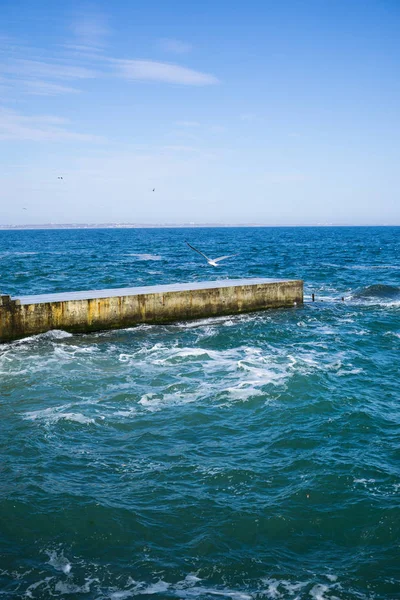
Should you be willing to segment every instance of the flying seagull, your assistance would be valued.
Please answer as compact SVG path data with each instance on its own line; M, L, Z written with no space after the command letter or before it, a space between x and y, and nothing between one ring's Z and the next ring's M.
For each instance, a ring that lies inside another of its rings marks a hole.
M217 267L219 262L228 258L235 256L237 256L237 254L227 255L212 259L208 257L203 253L191 245L186 241L186 243L191 249L195 251L201 255L206 259L208 264L212 266Z
M152 190L154 193L155 189L155 188L153 188Z

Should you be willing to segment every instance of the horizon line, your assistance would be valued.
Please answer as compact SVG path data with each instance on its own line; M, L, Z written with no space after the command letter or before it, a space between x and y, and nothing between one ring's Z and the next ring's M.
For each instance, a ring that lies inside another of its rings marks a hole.
M155 224L147 223L43 223L41 224L0 224L0 230L17 230L78 229L163 229L213 228L290 228L313 227L317 228L342 227L399 227L399 224L337 224L333 223L301 224L272 224L240 223L236 224L230 223L159 223Z

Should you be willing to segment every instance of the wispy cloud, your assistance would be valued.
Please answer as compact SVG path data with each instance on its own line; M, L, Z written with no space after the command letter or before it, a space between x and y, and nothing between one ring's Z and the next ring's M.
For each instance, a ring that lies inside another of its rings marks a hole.
M68 94L75 94L81 92L78 88L69 84L75 82L96 78L100 74L93 69L75 63L60 56L58 60L47 61L23 58L18 58L12 59L6 62L0 62L0 80L9 92L19 95L23 94L43 96L54 96Z
M96 77L96 71L84 67L66 63L60 60L58 61L50 62L26 59L16 59L6 63L0 64L0 70L4 73L32 78L68 79L86 79Z
M215 76L188 68L173 64L153 61L149 60L116 60L115 65L118 74L126 79L142 81L148 81L198 86L212 85L218 83L218 79Z
M101 142L105 140L99 136L85 134L73 131L68 128L69 122L59 117L48 115L32 116L28 116L21 114L16 111L0 107L0 140L50 141Z
M174 39L164 38L159 41L159 45L161 49L165 52L176 54L185 54L191 51L192 47L190 44Z
M98 78L120 78L126 81L170 83L188 86L207 86L217 84L219 80L214 75L174 63L132 58L116 58L109 48L106 52L107 42L112 33L106 16L93 10L86 9L75 15L73 22L69 26L70 34L69 39L55 46L49 59L49 49L44 50L39 48L29 47L22 41L0 35L0 86L10 96L19 97L23 94L32 95L51 96L80 93L81 82ZM188 53L192 47L187 43L173 38L162 38L157 45L166 52L181 54Z
M16 83L19 84L24 92L31 95L46 96L55 96L61 94L73 94L80 93L79 89L68 86L61 85L49 82L37 80L33 81L27 80L16 80Z
M31 95L52 96L75 93L80 91L75 85L71 86L72 81L76 82L94 78L99 75L98 67L103 65L96 64L96 69L92 69L92 63L87 60L83 61L67 55L64 51L60 51L58 46L54 48L51 59L47 58L49 54L40 49L28 46L15 40L0 36L0 81L8 96L13 95L19 98L25 94Z
M65 43L60 45L65 50L68 57L73 57L86 60L84 61L93 61L98 63L102 61L107 60L107 58L103 51L103 48L97 47L88 46L80 44L69 43Z
M76 45L80 46L81 49L88 49L92 51L97 48L101 49L105 44L107 37L111 34L111 30L108 25L108 20L105 15L91 11L87 11L78 14L73 23L71 29L74 35Z

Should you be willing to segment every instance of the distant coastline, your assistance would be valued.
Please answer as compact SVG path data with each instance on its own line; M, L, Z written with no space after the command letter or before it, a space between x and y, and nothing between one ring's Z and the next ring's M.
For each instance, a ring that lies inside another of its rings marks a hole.
M12 225L0 225L0 230L11 230L40 229L131 229L154 228L192 228L207 227L205 228L220 227L273 227L278 225L239 224L205 223L186 223L158 224L122 223L75 223L61 224L52 223L48 224L34 224Z
M324 223L287 225L283 224L268 224L246 223L232 224L228 223L190 223L152 224L120 223L79 223L57 224L56 223L44 224L0 225L0 230L52 230L75 229L154 229L173 228L177 229L182 228L233 228L237 227L256 228L256 227L263 228L285 227L289 228L304 227L397 227L400 225L390 224L373 224L365 225Z

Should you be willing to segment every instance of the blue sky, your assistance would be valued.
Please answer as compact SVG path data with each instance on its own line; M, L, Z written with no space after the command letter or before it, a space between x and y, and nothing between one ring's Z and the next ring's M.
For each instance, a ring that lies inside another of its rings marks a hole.
M201 2L113 0L88 3L47 0L0 0L0 224L140 222L145 223L250 223L272 225L331 224L400 224L400 113L400 3L396 0L249 0L245 2L218 0Z

